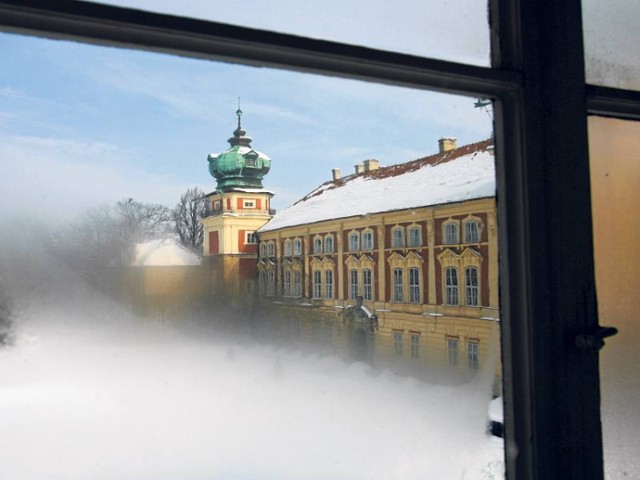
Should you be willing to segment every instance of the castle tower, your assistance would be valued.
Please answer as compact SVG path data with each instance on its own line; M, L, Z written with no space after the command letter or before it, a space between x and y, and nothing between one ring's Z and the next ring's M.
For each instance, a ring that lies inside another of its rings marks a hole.
M270 170L271 160L268 156L251 148L251 139L241 127L242 112L239 107L236 113L238 125L232 136L228 141L231 147L223 153L208 155L209 172L216 180L217 186L215 191L207 195L208 203L208 214L202 221L204 229L204 261L211 267L211 294L239 296L253 292L256 273L257 250L256 231L271 219L270 200L274 193L263 189L262 179Z

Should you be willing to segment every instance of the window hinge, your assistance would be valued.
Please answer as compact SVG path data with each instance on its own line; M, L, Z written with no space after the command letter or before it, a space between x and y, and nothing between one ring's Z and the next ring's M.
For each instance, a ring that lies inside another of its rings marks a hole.
M576 335L575 343L578 348L586 350L593 350L597 351L601 350L605 343L604 339L615 335L618 333L618 329L614 327L606 327L598 326L598 329L593 333Z

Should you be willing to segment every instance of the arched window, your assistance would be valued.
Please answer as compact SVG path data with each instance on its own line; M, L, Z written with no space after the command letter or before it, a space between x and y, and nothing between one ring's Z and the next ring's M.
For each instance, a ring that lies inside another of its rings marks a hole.
M400 227L399 227L392 229L392 247L396 247L396 248L405 246L405 235L404 228Z
M349 299L355 300L359 293L358 284L358 271L354 269L349 270Z
M259 249L260 249L259 252L260 257L262 258L266 257L266 245L265 243L261 243Z
M446 295L445 303L449 305L459 305L458 288L458 277L456 268L450 267L445 270L445 291Z
M478 269L474 267L468 267L465 271L466 304L466 305L475 306L479 305L479 296L478 273Z
M313 298L317 299L322 298L322 271L320 270L315 270L313 273Z
M291 271L286 269L283 273L283 296L287 297L291 296Z
M290 239L286 239L284 242L284 256L291 256L292 252L292 244Z
M479 243L479 229L478 222L474 220L470 220L464 224L464 239L465 243Z
M323 244L322 239L321 237L316 237L314 240L314 254L321 254L322 252L322 248Z
M275 256L275 245L274 241L270 241L268 244L268 256L273 257Z
M327 235L324 240L324 252L327 253L333 253L334 251L334 239L332 235Z
M455 244L459 243L458 238L459 240L458 231L458 225L455 223L446 223L444 229L444 244Z
M408 242L408 246L411 247L417 247L422 245L421 231L420 227L416 226L414 226L409 229Z
M362 249L365 250L373 250L373 232L369 230L370 231L364 231L362 234Z
M325 273L325 297L330 299L333 298L333 271L331 270L326 270Z
M293 255L299 256L302 255L302 240L298 238L295 238L293 244Z
M360 236L358 232L353 232L349 234L349 250L352 251L356 251L360 250Z

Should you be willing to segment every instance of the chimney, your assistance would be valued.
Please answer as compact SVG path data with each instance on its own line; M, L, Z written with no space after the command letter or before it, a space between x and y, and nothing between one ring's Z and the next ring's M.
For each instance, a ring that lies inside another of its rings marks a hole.
M454 137L443 137L438 140L439 148L439 152L442 153L457 148L457 139Z
M367 172L373 171L378 169L379 167L379 161L374 159L369 159L364 161L364 171Z
M336 181L340 179L341 177L341 172L339 168L334 168L333 170L332 168L332 173L333 181Z
M359 175L363 173L365 168L363 164L357 164L354 166L356 175Z

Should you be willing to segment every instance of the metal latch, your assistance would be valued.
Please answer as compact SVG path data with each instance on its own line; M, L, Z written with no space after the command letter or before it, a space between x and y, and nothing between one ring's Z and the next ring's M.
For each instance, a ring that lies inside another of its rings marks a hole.
M588 350L593 350L597 351L601 350L605 343L604 339L615 335L618 333L618 329L614 327L605 327L599 326L597 332L590 334L581 334L576 336L575 343L578 348Z

